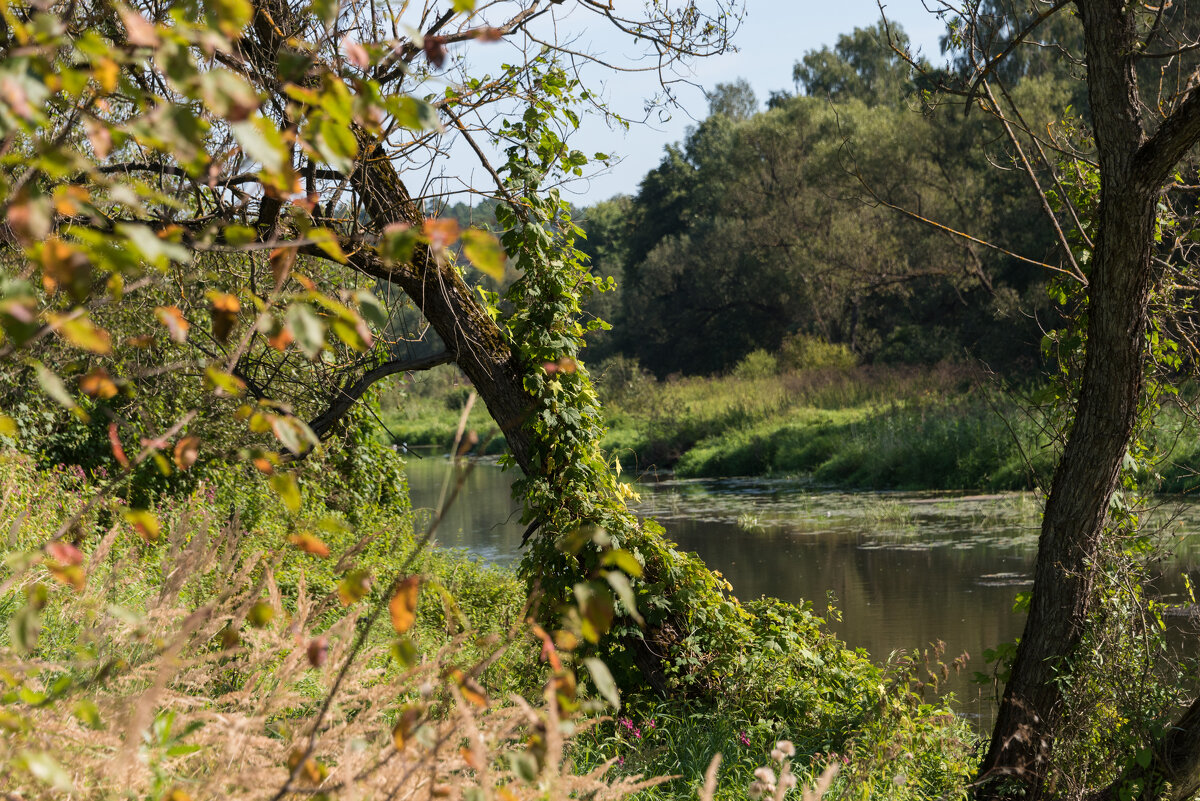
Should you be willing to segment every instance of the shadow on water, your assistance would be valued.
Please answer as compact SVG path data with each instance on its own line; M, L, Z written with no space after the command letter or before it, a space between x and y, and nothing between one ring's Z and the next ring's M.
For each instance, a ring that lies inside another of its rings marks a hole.
M1030 587L1041 505L1031 494L977 496L924 493L824 492L794 481L766 479L723 479L719 480L669 480L639 485L638 514L659 519L673 540L727 577L741 599L771 596L797 603L808 601L823 615L831 597L842 619L827 616L831 626L851 647L863 648L878 662L900 649L912 651L942 640L947 664L964 651L970 655L965 673L946 682L942 689L956 693L955 707L986 729L994 717L993 688L970 682L973 672L990 672L983 651L1019 637L1024 615L1012 612L1016 594ZM442 546L464 548L491 562L510 565L520 559L519 546L525 527L519 523L520 506L510 498L511 474L485 464L472 471L460 499L438 531ZM1183 574L1190 574L1194 587L1200 584L1200 508L1168 502L1155 514L1174 553L1161 564L1154 592L1172 603L1187 603ZM450 467L444 459L428 458L408 463L410 491L414 508L434 508Z

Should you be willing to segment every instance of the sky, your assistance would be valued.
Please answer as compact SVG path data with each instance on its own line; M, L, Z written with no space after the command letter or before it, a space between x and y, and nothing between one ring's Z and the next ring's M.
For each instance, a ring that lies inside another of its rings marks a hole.
M876 0L746 0L746 16L733 41L737 51L693 62L691 80L709 90L719 83L745 78L754 90L762 107L773 89L793 91L792 67L805 52L835 43L839 34L873 24L880 16ZM603 152L621 157L621 162L601 174L565 187L573 202L585 205L622 193L635 193L642 176L658 164L667 145L682 140L688 128L706 115L707 102L701 89L680 84L678 94L682 107L652 117L647 123L633 125L628 132L610 129L599 117L585 116L572 144L586 153ZM884 0L889 21L899 23L912 40L913 48L935 62L940 61L938 40L945 26L926 10L922 0ZM624 73L606 78L605 95L615 111L641 119L645 98L655 93L658 78L648 73ZM597 51L622 46L602 30L582 37ZM621 4L638 0L615 0Z

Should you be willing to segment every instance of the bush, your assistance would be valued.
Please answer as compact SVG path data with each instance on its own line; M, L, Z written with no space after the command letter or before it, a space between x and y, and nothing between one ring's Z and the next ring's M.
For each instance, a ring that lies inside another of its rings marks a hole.
M857 366L858 358L849 347L843 344L826 342L818 338L802 334L793 334L782 343L778 357L778 362L781 369L798 371L828 369L841 370L848 370Z
M749 379L764 378L775 374L778 369L777 359L761 348L748 353L734 368L732 372L733 376L740 379Z

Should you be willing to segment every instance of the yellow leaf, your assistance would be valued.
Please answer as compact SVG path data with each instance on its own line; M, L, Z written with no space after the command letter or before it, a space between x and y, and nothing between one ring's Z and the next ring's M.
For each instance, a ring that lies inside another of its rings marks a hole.
M78 379L80 390L90 397L102 399L109 399L118 394L118 389L106 370L101 367L96 367Z
M157 539L161 528L158 520L149 510L139 509L129 509L124 512L124 517L145 540L152 540Z
M463 251L466 256L475 267L499 283L503 279L507 255L500 243L491 233L477 229L469 229L462 234Z
M418 601L419 579L415 576L410 576L403 580L389 604L389 610L393 626L397 633L403 634L413 625Z
M97 326L85 315L74 316L66 315L52 314L47 316L50 323L62 337L75 346L100 355L106 355L111 353L111 336L107 331Z

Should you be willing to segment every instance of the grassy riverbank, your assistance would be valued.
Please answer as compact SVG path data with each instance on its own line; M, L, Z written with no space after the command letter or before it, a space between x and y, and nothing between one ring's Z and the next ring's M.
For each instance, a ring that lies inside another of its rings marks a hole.
M859 366L777 371L772 362L749 361L729 375L659 381L621 360L598 367L595 374L610 429L602 445L631 474L671 470L681 477L800 476L828 486L870 489L1006 491L1046 487L1058 457L1046 412L1021 394L999 391L991 379L966 368L946 365L929 368ZM399 442L448 449L469 390L449 367L385 401L384 423ZM1200 433L1191 415L1168 403L1159 414L1150 440L1156 452L1153 483L1162 492L1189 493L1200 484ZM503 440L481 403L474 404L468 426L480 433L488 454L503 452Z
M658 381L620 360L601 367L595 372L610 427L603 446L628 471L638 473L669 469L686 478L744 475L803 475L828 485L886 489L1027 489L1053 467L1053 453L1036 420L1022 412L1015 403L983 388L981 378L962 368L837 367L782 372L751 363L730 375ZM448 448L467 392L448 371L417 384L402 398L393 398L382 417L398 441ZM470 424L482 433L496 428L478 403L471 413ZM502 438L492 437L488 453L502 448Z

